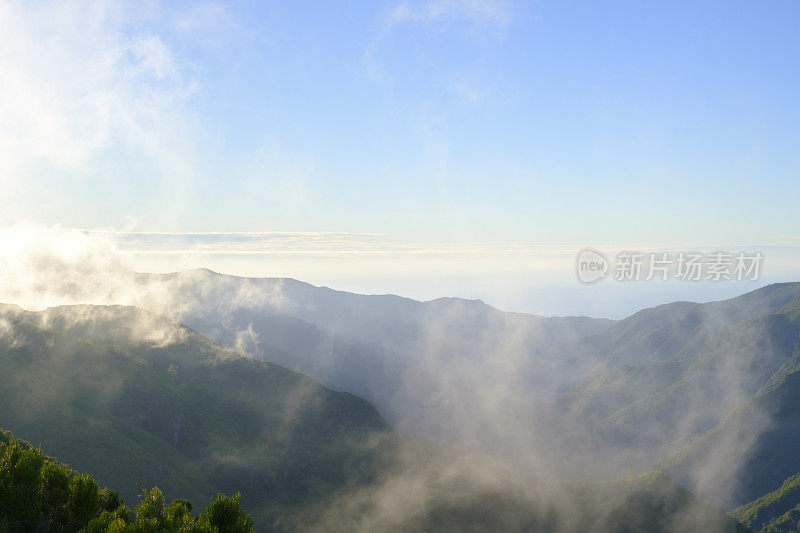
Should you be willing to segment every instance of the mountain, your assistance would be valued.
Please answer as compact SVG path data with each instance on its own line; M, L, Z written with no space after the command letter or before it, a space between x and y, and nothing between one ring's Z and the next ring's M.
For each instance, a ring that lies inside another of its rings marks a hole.
M156 287L170 293L173 308L188 315L226 318L228 313L241 309L292 316L334 332L344 337L387 348L406 347L414 335L431 327L431 322L457 326L473 340L486 334L485 330L502 327L518 329L530 339L540 340L549 344L566 336L573 338L599 331L609 326L614 321L581 317L543 317L521 313L502 312L478 300L466 300L458 298L442 298L425 302L393 295L363 295L316 286L289 278L246 278L220 274L204 269L168 274L138 274L136 280L141 287Z
M727 300L705 303L677 302L662 305L640 311L600 332L583 340L580 344L569 349L585 351L595 355L610 366L615 366L662 361L672 358L685 347L692 343L750 319L773 311L795 300L800 298L800 283L779 283L767 286Z
M287 279L241 278L199 270L163 275L139 274L134 285L148 307L160 309L227 347L308 374L331 388L353 392L371 401L388 422L410 436L427 441L458 445L496 458L539 477L618 476L629 468L644 470L718 424L726 414L756 393L791 351L792 326L784 318L767 316L800 296L800 284L774 284L726 301L706 303L677 302L647 309L618 322L580 317L547 318L499 311L481 302L450 298L421 302L390 295L356 295Z
M800 295L800 283L772 285L726 301L703 304L670 304L641 312L582 342L585 347L593 346L592 358L611 367L561 396L557 403L559 413L588 429L590 446L613 449L616 456L636 468L641 468L687 444L689 440L714 428L731 411L749 400L770 381L774 381L784 365L794 357L798 339L798 324L789 310ZM639 355L636 364L631 362L638 351Z
M800 469L795 450L796 375L800 369L800 283L776 284L724 301L701 304L678 302L647 309L616 322L578 317L550 318L502 312L481 302L446 298L423 303L394 296L360 296L289 280L237 278L203 270L164 275L137 275L133 290L147 306L172 318L131 307L70 306L32 313L8 306L3 312L3 356L16 377L0 389L0 421L25 437L50 442L76 465L90 464L104 446L88 451L79 440L106 439L116 455L136 458L128 476L201 500L217 490L242 490L246 507L268 527L313 529L331 515L333 502L368 517L372 508L384 522L385 501L398 499L398 491L381 496L410 471L417 472L406 486L438 487L421 500L427 510L455 504L456 514L440 511L457 523L483 496L521 509L512 513L540 523L549 500L524 488L528 482L559 484L565 479L618 477L627 470L663 469L689 491L729 511L776 490ZM102 458L95 471L99 480L118 473ZM423 511L402 514L405 526L412 515L426 521L434 517ZM451 501L459 486L467 487L462 506ZM515 482L484 484L484 473L491 479L513 477ZM474 471L466 482L446 473ZM369 503L351 508L351 498ZM570 492L570 501L587 504Z
M399 387L396 378L401 370L401 365L397 358L389 358L378 348L339 335L298 318L282 314L274 314L239 309L229 314L227 326L195 317L184 317L184 322L195 330L200 331L219 344L248 353L260 359L275 363L313 377L331 388L347 391L369 399L383 407L382 411L391 419L395 406L391 403Z
M257 530L360 531L477 531L496 530L609 531L646 529L654 531L739 531L739 524L708 505L701 502L661 473L608 482L541 483L512 472L491 461L454 448L440 448L416 444L395 433L368 402L347 393L333 391L300 374L220 348L205 337L184 326L138 308L118 306L63 306L35 313L8 305L0 307L0 421L23 437L41 444L46 451L92 474L103 484L113 483L126 501L134 501L138 490L158 484L169 496L203 501L217 492L242 491L242 505L254 515Z
M753 398L729 414L720 424L663 460L660 464L685 485L721 506L731 508L740 506L780 487L787 478L800 470L800 417L796 407L800 398L800 372L795 371L784 375L778 384L767 387ZM730 487L725 499L718 498L712 488L715 484L723 484ZM727 464L722 459L738 448L739 461ZM796 350L794 358L800 357Z
M21 437L42 444L46 450L82 470L91 471L101 483L119 486L124 500L135 501L137 487L159 486L169 495L203 502L218 492L243 492L243 502L261 524L268 524L295 508L300 508L347 489L351 483L365 484L391 465L390 459L400 440L369 403L348 393L329 390L306 376L222 349L192 330L141 309L126 307L67 306L36 313L5 305L0 310L0 422Z
M287 279L241 278L197 270L166 275L140 274L135 284L145 307L158 308L222 344L306 374L332 388L357 393L373 403L389 423L411 437L439 443L454 444L499 457L507 455L501 448L521 450L530 447L529 434L519 432L519 422L507 414L514 412L526 417L530 407L548 401L584 375L584 357L553 352L555 348L599 332L614 324L610 320L581 317L542 317L518 313L502 312L482 302L452 298L422 302L391 295L357 295Z
M695 357L698 366L707 368L724 378L727 374L721 368L736 368L742 377L730 385L753 395L723 417L719 423L693 439L660 462L660 466L669 470L681 483L724 508L738 507L780 487L785 480L800 470L800 419L796 407L800 398L800 300L795 300L769 314L758 317L739 326L736 331L729 331L726 338L718 339ZM710 386L704 395L707 400L716 393L719 402L725 397ZM718 487L728 487L721 493Z

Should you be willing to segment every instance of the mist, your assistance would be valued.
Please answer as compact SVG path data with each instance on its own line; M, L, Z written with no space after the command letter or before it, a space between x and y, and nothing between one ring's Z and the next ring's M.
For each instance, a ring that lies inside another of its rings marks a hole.
M693 439L712 430L758 391L783 363L793 346L775 340L770 319L757 319L792 300L793 291L707 304L678 303L645 310L622 321L581 317L545 317L500 311L480 301L449 298L423 302L395 296L362 296L314 286L290 279L232 277L201 269L169 274L138 274L110 238L83 232L28 227L4 234L0 300L33 310L78 304L134 306L157 314L134 313L123 322L114 321L113 333L158 348L185 341L181 329L159 323L158 314L183 323L240 355L272 362L311 376L326 386L360 395L374 404L385 419L407 437L432 448L422 453L416 444L402 447L397 464L371 487L336 495L328 507L317 509L303 527L346 530L403 529L436 509L469 507L481 499L501 496L526 512L509 513L522 521L556 515L566 531L580 528L566 520L570 507L585 498L559 484L577 479L623 479L635 472L664 469L696 494L727 510L746 502L738 473L750 456L752 448L773 423L767 410L747 419L708 453L695 456L682 451ZM43 325L78 332L98 316L93 309L78 306L66 315L49 311L42 315ZM285 420L308 400L302 386L287 398ZM625 499L593 504L594 516L612 515ZM226 461L253 454L244 449L227 455ZM630 337L632 327L648 333Z

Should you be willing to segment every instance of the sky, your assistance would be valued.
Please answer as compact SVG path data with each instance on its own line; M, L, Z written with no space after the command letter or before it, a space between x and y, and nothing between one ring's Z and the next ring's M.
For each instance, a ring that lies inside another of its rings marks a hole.
M735 283L604 285L589 289L574 279L575 253L586 246L602 250L764 250L764 282L800 279L800 223L797 217L800 122L800 4L793 2L578 2L459 0L351 2L105 2L0 1L0 228L36 227L106 231L141 270L166 271L203 266L232 274L292 277L357 292L393 292L424 299L442 296L481 298L499 307L536 313L617 316L670 299L709 299L737 294L751 287Z

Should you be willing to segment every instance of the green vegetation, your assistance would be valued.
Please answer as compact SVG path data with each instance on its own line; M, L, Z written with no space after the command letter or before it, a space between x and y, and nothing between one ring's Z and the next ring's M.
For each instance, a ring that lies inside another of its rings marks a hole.
M718 424L727 413L757 393L781 368L794 350L800 327L791 315L792 303L784 304L788 298L800 298L800 284L777 284L727 301L704 304L674 303L642 311L586 341L602 360L625 362L575 387L559 399L562 408L585 423L595 425L604 432L615 435L636 435L638 445L665 445L678 438L686 438L703 433ZM703 406L702 415L688 421L686 412L698 412L697 404ZM652 433L647 431L654 420L658 426Z
M397 494L401 514L385 513L381 496L386 487L376 487L342 497L323 514L310 513L308 523L294 518L282 525L287 529L319 531L435 531L439 532L492 531L690 531L744 532L737 522L698 500L661 473L649 473L628 479L600 483L574 482L532 491L507 480L495 480L503 484L481 484L465 472L460 478L434 481L435 459L430 457L430 462L417 464L418 472L409 472L434 490L421 507L405 506L404 496L414 498L411 493ZM241 507L239 493L229 497L218 493L200 514L193 515L191 501L176 498L169 504L158 487L140 492L138 505L131 511L121 500L118 492L99 487L91 475L77 472L70 467L44 455L41 449L14 438L9 432L0 430L0 533L44 531L56 532L117 533L245 533L253 531L254 521Z
M773 285L727 301L704 304L677 303L646 310L620 322L596 338L606 358L629 360L638 351L638 363L615 366L574 388L558 400L560 414L594 437L587 454L606 449L610 457L625 449L635 451L639 462L634 467L664 469L676 480L711 503L728 510L754 500L777 487L800 468L800 435L796 429L800 424L796 406L800 399L800 283Z
M662 473L650 472L624 479L601 482L579 481L536 486L515 484L510 477L505 480L481 481L462 473L447 481L423 475L399 479L401 485L410 481L433 490L423 502L415 501L415 495L382 489L376 495L367 491L360 495L352 495L345 501L339 502L316 530L340 532L355 531L473 532L498 531L519 532L526 531L566 532L571 533L600 532L745 532L745 528L734 519L696 498Z
M574 499L583 510L575 515L582 518L575 525L574 531L633 531L743 532L748 530L734 519L726 516L715 508L700 500L661 472L647 472L627 479L601 482L574 482L570 487L575 493Z
M14 438L9 432L0 430L0 532L7 533L40 531L61 532L84 531L88 533L116 532L143 533L246 533L252 531L253 521L240 505L240 497L238 493L231 498L219 493L199 515L193 517L191 501L179 499L167 504L160 489L156 487L142 492L139 503L133 512L120 500L119 493L105 488L101 489L91 475L74 471L71 467L44 455L41 449Z
M800 472L784 481L780 488L734 510L730 514L754 531L773 532L781 532L798 531L800 527Z
M25 460L14 459L14 469L25 468L35 455L43 457L41 467L28 485L17 483L17 473L1 480L0 491L14 491L17 507L5 512L8 530L53 529L53 524L69 524L61 530L118 531L245 531L254 526L240 508L249 509L260 531L475 531L498 530L606 531L629 530L672 531L737 531L740 525L659 473L604 483L581 482L531 488L526 481L461 451L416 444L393 432L369 403L350 394L327 389L311 379L278 366L227 352L188 328L137 308L78 306L58 308L36 313L0 306L0 420L18 436L41 443L44 450L94 477L68 472L66 483L38 448L26 447ZM138 493L141 502L131 512L120 501L135 501L139 487L161 487ZM209 508L194 517L189 501L209 501ZM94 480L120 488L120 495L99 488ZM242 497L218 497L241 489Z
M766 389L733 411L716 427L693 440L690 444L664 459L660 464L679 480L692 478L692 471L702 465L712 463L714 457L733 443L747 443L747 447L738 462L736 472L719 468L713 472L721 482L730 483L731 501L718 502L727 508L735 508L760 498L781 485L788 475L800 471L800 432L800 414L796 408L800 403L800 372L793 372L784 376L779 384L773 388ZM737 479L743 481L734 483Z
M135 501L138 487L160 486L166 497L205 501L219 493L243 492L242 503L259 523L269 526L356 484L369 483L390 464L399 440L369 403L350 394L326 389L311 379L278 366L225 351L192 330L137 308L76 306L35 313L5 305L0 312L6 333L0 336L0 366L4 371L0 390L0 421L18 437L41 443L46 451L82 471L90 471L101 484L119 486L123 500Z

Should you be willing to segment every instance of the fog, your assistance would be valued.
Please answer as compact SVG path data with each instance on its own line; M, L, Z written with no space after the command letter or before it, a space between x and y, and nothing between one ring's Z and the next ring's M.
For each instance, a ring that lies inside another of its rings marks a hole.
M248 279L195 270L171 274L140 274L133 271L130 259L107 236L26 226L0 235L0 300L31 310L78 304L135 306L157 314L130 312L122 323L115 319L113 333L157 347L185 341L184 330L157 318L158 314L182 322L240 354L277 363L309 375L329 387L359 394L373 403L389 423L414 440L454 451L428 458L413 445L403 453L398 465L375 485L336 496L329 508L317 509L306 527L364 530L403 528L435 507L467 505L494 493L559 516L566 525L572 500L556 484L565 480L617 478L655 468L673 468L680 482L705 499L728 509L741 504L739 471L758 438L773 422L765 411L699 456L678 453L693 439L713 429L732 411L749 400L782 365L793 349L774 339L772 323L753 320L794 299L782 293L705 305L683 303L650 309L619 322L581 317L548 318L500 311L480 301L452 298L423 302L392 296L361 296L317 287L289 279ZM46 312L41 326L79 331L98 318L96 309L76 306L70 313ZM287 420L306 400L307 390L299 387L287 402ZM624 504L623 500L592 505L598 516ZM6 345L15 346L9 323L0 321L0 333Z

